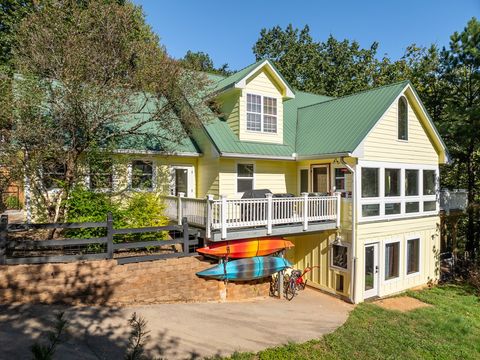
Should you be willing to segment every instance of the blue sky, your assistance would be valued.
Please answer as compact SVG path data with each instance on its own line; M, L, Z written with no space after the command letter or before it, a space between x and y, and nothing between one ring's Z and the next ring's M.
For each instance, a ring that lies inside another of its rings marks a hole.
M137 4L142 5L148 22L159 36L170 54L175 57L182 57L187 50L208 52L217 66L227 62L232 69L239 69L255 61L252 49L262 28L268 28L278 25L284 27L290 23L300 28L308 23L314 40L325 40L331 33L338 39L356 40L365 48L375 41L380 42L379 55L387 54L394 59L401 57L409 44L427 45L434 43L440 46L448 45L449 37L454 31L461 31L472 16L480 18L480 0L407 0L401 1L379 0L373 1L359 0L355 1L269 0L220 1L216 0L193 1L133 0Z

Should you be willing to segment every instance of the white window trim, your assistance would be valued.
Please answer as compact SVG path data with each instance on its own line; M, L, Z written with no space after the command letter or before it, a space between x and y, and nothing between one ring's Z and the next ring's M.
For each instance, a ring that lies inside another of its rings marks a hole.
M358 222L365 222L403 218L408 218L422 216L436 215L439 211L439 199L436 195L423 195L423 170L434 170L436 174L436 190L438 193L439 187L439 170L438 166L429 164L407 164L401 163L379 162L359 160L358 165L358 171L356 171L357 180L359 192L358 197L358 205L357 210L359 215ZM379 168L379 197L362 198L361 193L362 186L361 179L361 172L362 167ZM401 179L401 196L385 197L385 168L395 168L401 170L400 181ZM419 170L419 177L418 181L419 191L419 196L405 196L405 169L412 170ZM368 204L380 204L380 215L376 216L370 216L364 217L362 213L362 206ZM401 210L400 214L385 215L385 203L396 203L401 202ZM406 202L414 202L419 201L419 212L411 213L406 213ZM423 206L423 201L436 201L436 209L433 211L424 211Z
M182 169L187 170L187 193L184 195L187 197L195 197L196 186L195 179L195 166L191 165L183 164L174 164L169 166L170 179L169 186L169 192L171 196L171 191L175 186L175 169ZM189 192L193 192L190 195Z
M422 248L423 250L423 244L422 237L419 235L414 234L416 235L411 235L405 238L404 254L405 258L404 271L405 279L406 279L419 276L422 273L423 269L422 257L423 253ZM419 241L419 262L418 271L410 274L407 274L408 262L408 258L407 254L408 250L408 241L410 240L414 240L416 239L420 240Z
M329 266L331 269L347 273L350 272L351 268L350 259L351 248L351 244L346 242L335 240L334 240L330 242L329 247ZM347 269L333 265L333 246L335 245L342 246L347 248Z
M251 133L259 133L270 134L274 135L278 134L279 118L278 112L279 106L279 102L280 104L279 98L272 96L265 96L257 93L247 92L245 96L245 126L246 132ZM259 131L255 130L248 129L248 113L256 114L258 115L259 113L248 112L248 95L259 96L261 100L261 113L260 111L261 118L260 129ZM276 115L264 114L264 99L265 97L277 100L276 101ZM264 115L271 116L275 116L276 122L276 132L268 131L264 131Z
M383 284L387 285L393 283L401 281L403 277L403 272L401 259L402 249L402 243L401 238L396 237L384 240L382 245L381 254L382 261L380 265L381 277ZM398 257L399 255L398 264L398 276L390 279L386 279L386 246L392 243L399 243L399 248Z
M128 186L129 190L137 192L152 192L156 191L157 188L156 183L157 175L156 162L153 160L148 159L144 159L134 158L136 159L131 159L128 165L127 171L128 181ZM132 187L133 169L133 162L137 161L152 162L152 187L148 189L134 188Z
M336 169L349 169L344 166L333 166L332 169L332 189L335 188L335 192L340 192L345 193L348 191L346 190L347 184L347 179L346 175L349 173L344 173L343 176L345 189L337 189L335 185L336 184L336 180L337 178L335 173L336 171Z
M252 189L255 189L256 181L256 163L253 161L249 162L243 161L237 161L239 162L235 162L235 170L234 168L235 174L235 184L236 194L238 195L242 195L245 193L243 192L239 192L238 189L238 179L253 179L252 185ZM239 177L238 174L238 166L239 164L248 165L253 165L253 176L252 178L248 177Z

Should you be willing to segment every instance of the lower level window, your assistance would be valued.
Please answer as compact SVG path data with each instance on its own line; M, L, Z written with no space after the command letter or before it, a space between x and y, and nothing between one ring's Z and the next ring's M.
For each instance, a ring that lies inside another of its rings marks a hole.
M364 217L375 216L379 216L380 214L380 205L378 204L364 204L366 205L362 205L362 216Z
M150 161L143 161L137 160L132 163L132 176L131 185L133 189L139 189L148 190L153 188L153 163Z
M399 260L400 242L395 242L393 243L389 243L385 245L385 280L393 279L399 277Z
M406 202L406 213L418 213L419 211L419 202Z
M336 244L332 244L332 266L339 267L337 268L347 269L348 267L348 248L345 246Z
M401 210L401 204L399 203L386 203L385 206L385 215L400 214Z
M417 239L413 239L407 240L407 275L410 274L419 272L420 250L420 239L416 238Z

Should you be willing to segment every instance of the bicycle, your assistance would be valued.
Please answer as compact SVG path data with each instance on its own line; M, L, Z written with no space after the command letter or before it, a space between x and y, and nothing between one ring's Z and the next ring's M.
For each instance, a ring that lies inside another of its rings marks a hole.
M290 275L288 279L288 283L285 289L285 296L290 302L293 298L297 294L299 290L304 290L306 286L307 280L304 281L304 276L315 268L319 268L319 266L315 266L311 267L308 267L303 270L303 272L300 270L292 270Z
M269 292L270 296L275 297L279 297L279 274L275 273L272 277L270 284L270 290ZM283 289L284 297L286 293L286 288L288 284L289 280L289 278L288 274L284 274Z

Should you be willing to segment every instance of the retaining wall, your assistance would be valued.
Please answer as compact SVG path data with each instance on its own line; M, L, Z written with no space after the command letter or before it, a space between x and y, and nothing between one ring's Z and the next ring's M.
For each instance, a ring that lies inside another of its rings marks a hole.
M197 277L195 273L214 265L214 264L199 257L180 258L119 265L113 260L103 260L56 264L16 265L0 265L0 303L63 303L79 305L98 304L124 305L175 302L232 301L268 296L269 288L269 279L238 283L230 282L225 285L223 281L209 280Z

